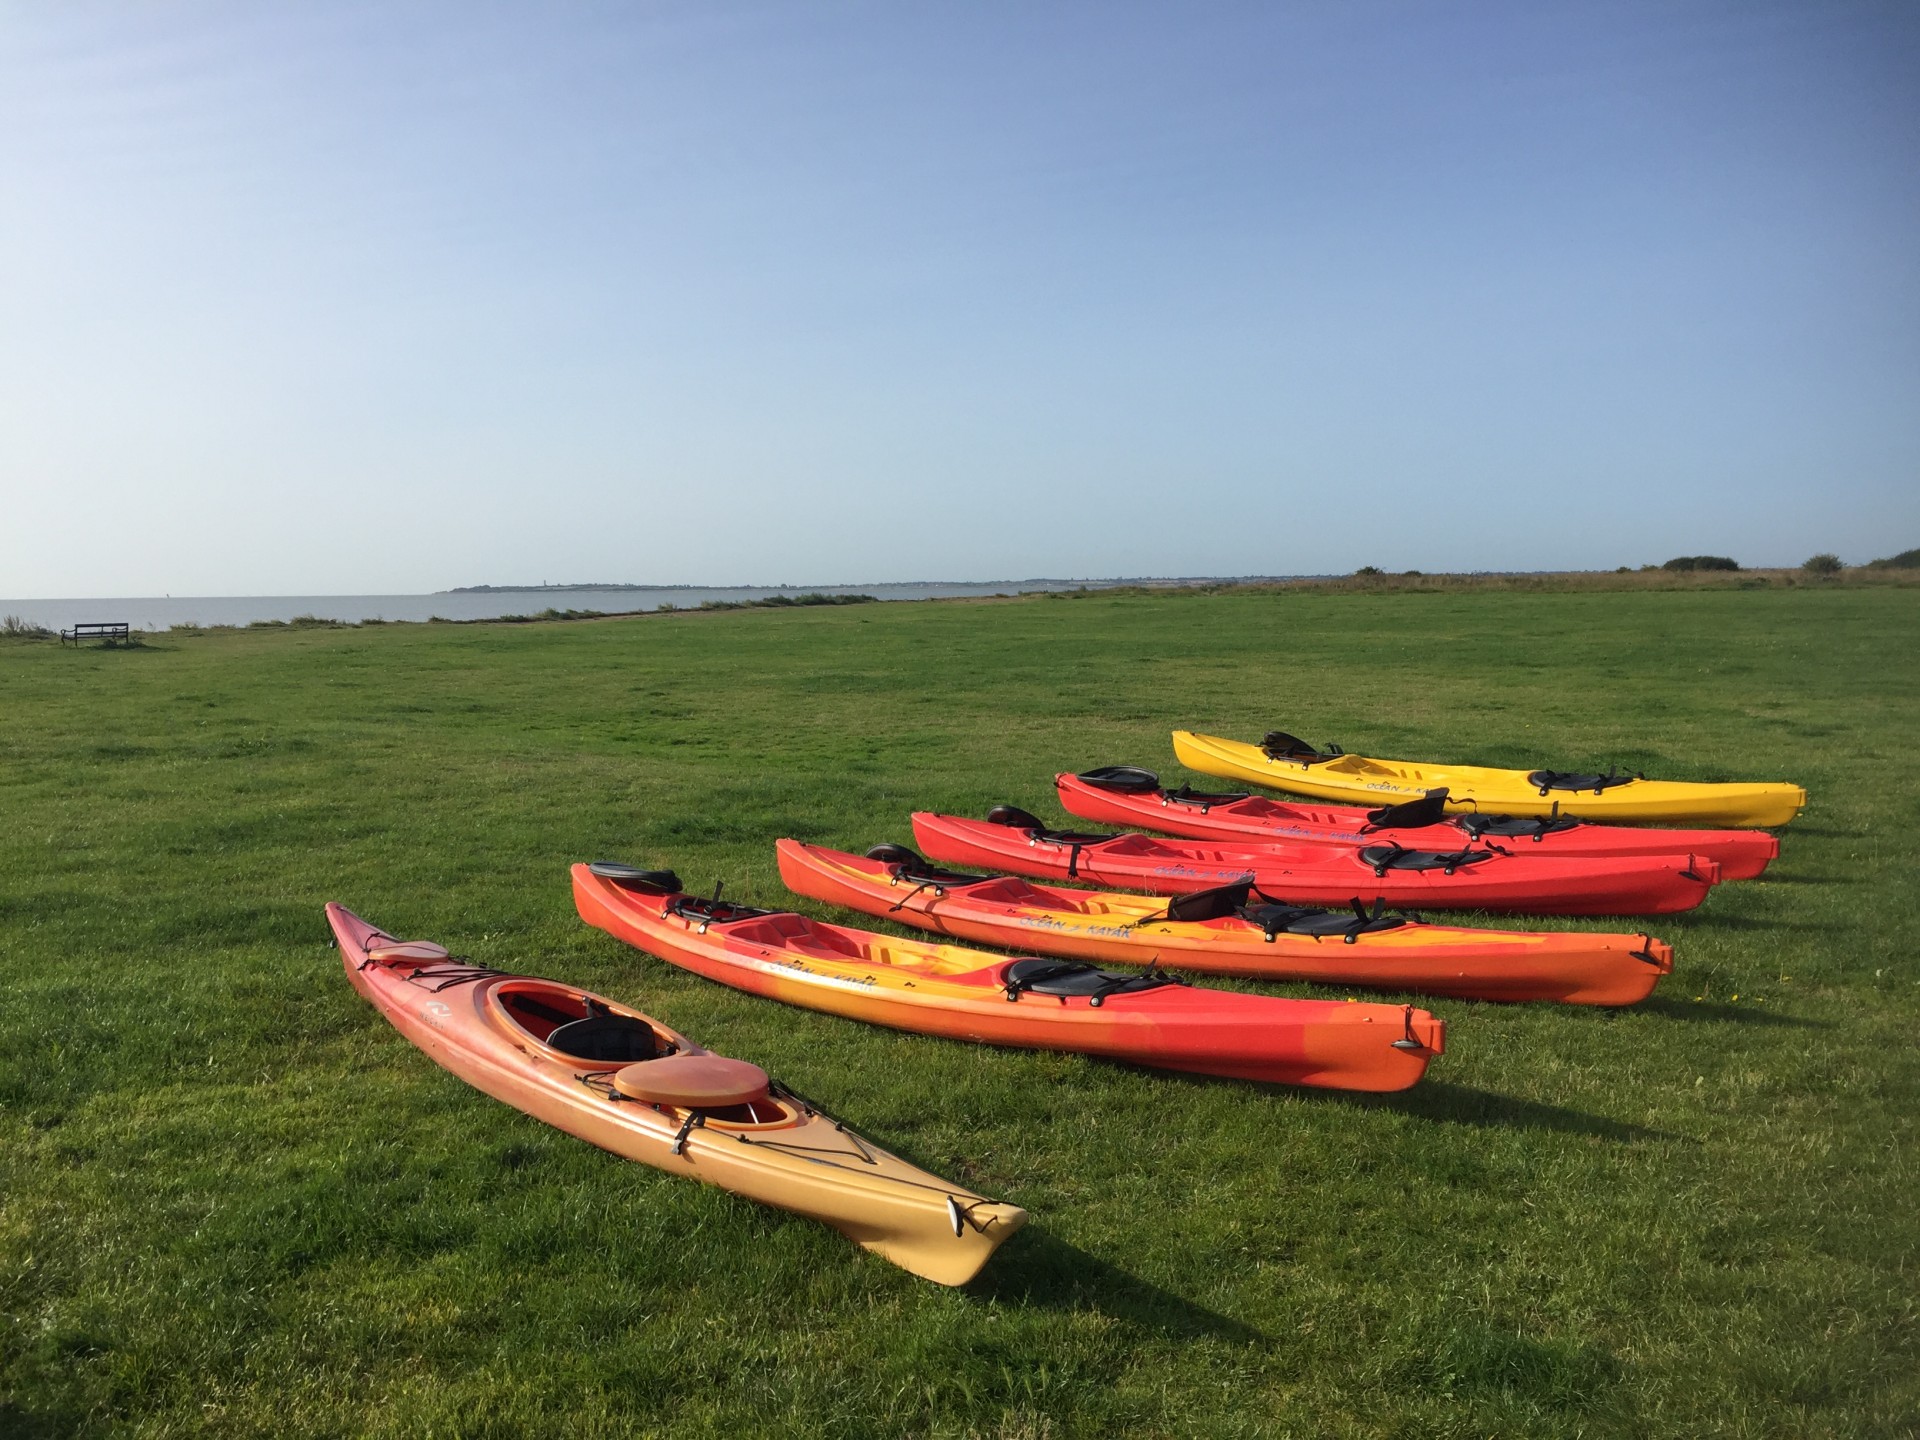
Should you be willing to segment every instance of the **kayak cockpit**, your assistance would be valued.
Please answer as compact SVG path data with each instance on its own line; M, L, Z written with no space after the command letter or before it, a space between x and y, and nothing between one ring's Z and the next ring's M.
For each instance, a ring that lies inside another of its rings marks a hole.
M762 947L835 962L859 961L864 958L863 947L834 929L792 912L773 912L757 915L741 923L730 925L724 936L728 947Z
M509 1024L548 1049L573 1060L594 1065L617 1066L653 1060L673 1053L678 1047L641 1017L620 1013L605 1003L560 986L519 983L497 986L489 999Z

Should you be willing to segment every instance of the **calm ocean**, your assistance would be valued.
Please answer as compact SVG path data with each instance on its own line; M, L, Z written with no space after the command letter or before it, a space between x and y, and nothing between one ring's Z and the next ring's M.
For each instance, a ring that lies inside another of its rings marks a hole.
M240 625L307 615L349 622L376 619L392 621L475 620L534 613L550 608L614 612L653 610L665 605L693 609L705 601L735 601L801 593L866 594L888 601L1016 594L1124 584L1172 584L1168 581L1086 581L1037 579L1021 581L722 588L678 587L609 590L591 589L455 592L414 595L0 599L0 614L57 630L81 622L126 622L139 629L162 630L177 624Z

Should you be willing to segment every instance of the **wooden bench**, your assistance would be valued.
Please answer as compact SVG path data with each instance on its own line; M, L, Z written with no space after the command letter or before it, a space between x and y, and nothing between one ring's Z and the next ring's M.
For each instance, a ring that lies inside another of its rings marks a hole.
M64 629L59 633L62 645L70 642L76 645L87 639L97 639L109 643L130 641L130 626L128 622L93 622L76 624L70 629Z

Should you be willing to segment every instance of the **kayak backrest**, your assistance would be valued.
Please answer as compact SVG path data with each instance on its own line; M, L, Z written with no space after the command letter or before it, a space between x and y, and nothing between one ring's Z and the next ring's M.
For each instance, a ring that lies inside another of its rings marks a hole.
M1336 744L1329 743L1327 750L1323 752L1286 731L1270 731L1263 737L1260 748L1269 758L1290 760L1305 763L1338 758L1346 753Z
M1023 831L1034 837L1056 842L1079 845L1100 842L1115 838L1112 833L1080 832L1051 830L1039 818L1024 810L1010 805L999 805L990 810L986 818L989 823Z
M1253 886L1251 878L1173 898L1168 902L1165 917L1168 921L1189 922L1202 922L1238 914L1248 903Z
M1444 819L1446 803L1449 793L1448 787L1438 787L1428 791L1421 798L1382 807L1369 811L1366 823L1369 829L1404 828L1421 828L1440 823Z
M1160 777L1154 772L1138 767L1116 765L1100 767L1076 774L1075 778L1090 786L1121 793L1138 794L1153 793L1161 788Z
M947 885L970 885L990 879L988 875L945 869L928 861L908 846L890 842L871 847L865 853L865 858L886 864L893 878Z
M622 862L601 860L588 863L587 870L598 878L606 879L625 888L647 893L670 894L677 893L684 888L677 874L670 870L648 870Z

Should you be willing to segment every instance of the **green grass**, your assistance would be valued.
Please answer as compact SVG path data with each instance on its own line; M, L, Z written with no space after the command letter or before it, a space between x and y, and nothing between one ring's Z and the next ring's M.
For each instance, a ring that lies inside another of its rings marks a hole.
M1905 1435L1920 1414L1915 1117L1920 1111L1920 975L1912 961L1920 803L1920 590L1804 586L1602 593L1278 591L756 610L569 624L245 630L159 637L132 651L0 643L0 1434L490 1435ZM1452 1047L1414 1092L1368 1099L1190 1079L1086 1060L914 1038L761 1002L672 971L577 922L565 866L596 855L673 866L693 885L780 904L770 842L782 833L852 847L905 837L908 809L1016 802L1049 815L1052 771L1126 761L1175 775L1166 734L1176 724L1250 737L1276 726L1363 752L1577 769L1617 763L1676 778L1794 778L1814 796L1772 873L1662 927L1680 961L1652 1002L1629 1013L1439 1002ZM561 976L636 1003L724 1051L754 1059L916 1161L1028 1207L1035 1221L963 1292L920 1283L818 1225L613 1159L470 1091L405 1044L344 983L320 913L328 898L491 963Z

